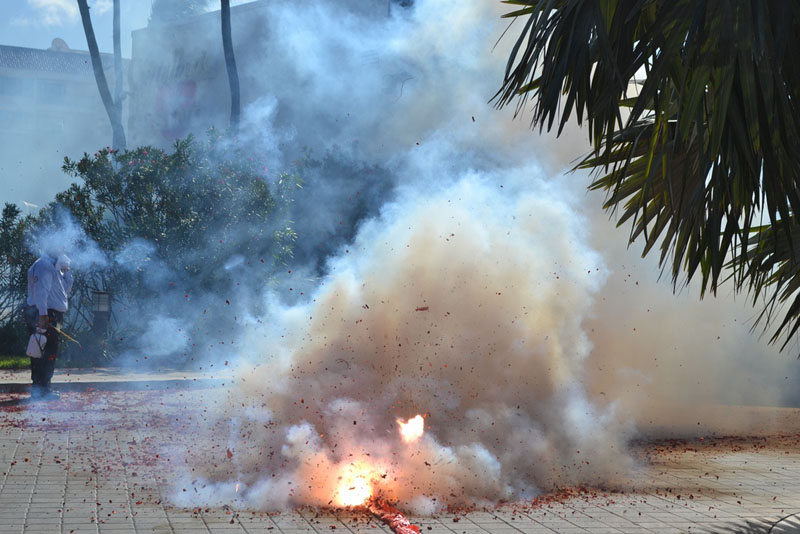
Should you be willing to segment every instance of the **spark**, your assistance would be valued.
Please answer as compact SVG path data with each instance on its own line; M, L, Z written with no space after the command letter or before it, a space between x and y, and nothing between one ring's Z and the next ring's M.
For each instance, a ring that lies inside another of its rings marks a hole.
M407 421L404 421L398 417L397 422L400 428L400 433L402 438L405 443L412 443L418 440L424 434L424 419L422 415L417 415Z
M346 507L360 506L367 502L372 496L372 488L373 470L366 464L358 463L348 465L345 473L339 478L341 480L338 491L338 497L339 505Z

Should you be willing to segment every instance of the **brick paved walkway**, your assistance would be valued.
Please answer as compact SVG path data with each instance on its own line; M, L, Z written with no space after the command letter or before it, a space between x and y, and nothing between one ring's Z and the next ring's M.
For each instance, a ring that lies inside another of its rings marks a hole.
M165 494L169 491L170 461L158 453L167 445L191 441L191 426L202 423L188 407L203 406L203 390L162 392L64 392L62 400L45 404L29 404L21 394L0 394L0 534L13 532L204 533L293 534L336 531L357 534L388 529L367 515L306 509L275 515L224 508L185 509L169 505ZM668 441L636 447L642 465L631 477L626 492L574 491L542 498L539 502L507 505L494 510L413 519L425 532L454 534L501 533L592 533L765 532L782 518L772 532L799 532L800 524L791 514L800 511L800 434L781 437Z

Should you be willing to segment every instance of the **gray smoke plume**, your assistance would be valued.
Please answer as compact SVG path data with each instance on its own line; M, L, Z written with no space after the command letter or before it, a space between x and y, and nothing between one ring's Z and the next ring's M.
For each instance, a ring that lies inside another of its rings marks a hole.
M47 254L54 257L66 253L71 260L71 269L87 270L106 267L109 263L108 257L88 235L67 210L62 207L58 206L47 219L42 221L39 227L30 229L26 237L28 249L38 255Z
M325 2L276 2L238 29L251 45L244 78L268 95L247 107L241 137L280 170L302 155L304 145L320 156L307 173L306 193L291 209L299 234L297 260L276 280L247 278L252 260L234 246L224 248L230 282L189 294L181 288L161 290L141 316L142 333L133 349L168 358L180 351L215 361L238 361L238 381L207 405L208 425L197 428L198 439L225 439L221 458L210 459L168 449L165 455L188 468L172 501L187 506L233 502L258 510L306 504L339 506L356 503L364 490L385 495L411 510L431 513L447 505L482 504L526 498L566 484L613 485L632 463L625 445L634 436L756 430L729 405L783 403L797 378L794 362L748 333L750 312L726 298L699 303L691 288L676 298L652 261L640 261L636 249L625 250L625 233L597 209L602 195L583 193L588 177L561 173L587 146L579 129L557 140L530 134L528 122L488 104L500 82L511 39L500 40L506 7L491 1L450 3L422 0L381 20ZM173 274L144 242L135 242L111 260L143 272L143 283L166 288ZM425 435L410 444L400 438L398 422L423 414ZM220 254L216 243L198 244L197 255ZM215 118L210 115L195 118L206 127ZM185 337L186 324L198 335Z
M779 395L762 395L754 384L745 388L750 349L773 362L757 375L759 384L775 384L788 362L752 338L726 302L697 304L695 296L673 297L669 285L657 283L658 268L624 249L624 236L594 207L601 198L582 194L587 176L560 177L554 170L569 162L554 147L574 157L586 149L578 133L557 142L529 134L523 121L513 121L487 104L500 77L507 41L491 52L503 25L497 21L502 9L489 3L451 5L422 1L409 14L376 25L353 18L320 27L309 22L336 18L323 4L277 10L276 28L296 71L307 73L306 116L362 104L340 131L321 121L318 134L336 140L354 136L364 140L352 152L384 161L400 185L392 199L328 260L321 284L302 301L287 301L280 292L267 294L269 317L247 335L239 386L223 394L214 430L229 427L229 463L192 462L192 492L175 496L178 503L190 504L187 495L208 503L236 502L259 510L304 504L341 506L358 501L360 490L382 494L417 512L433 512L447 505L470 505L525 498L567 484L612 485L631 463L625 444L631 436L686 431L689 422L670 423L694 401L715 408L722 402L776 402ZM410 66L402 95L382 96L371 71L364 72L357 59L374 48L390 63ZM418 442L407 444L400 438L397 422L423 413L428 430ZM725 418L705 418L691 432L713 432ZM713 346L696 324L716 332L730 340ZM735 382L739 394L723 395ZM707 374L725 361L728 369Z
M352 244L328 264L331 272L307 304L275 309L267 327L253 331L244 344L269 352L271 361L241 374L241 384L220 416L236 421L235 440L228 446L237 453L233 483L242 484L241 498L256 509L301 504L350 504L347 492L360 475L378 492L413 509L430 512L444 506L528 498L557 485L608 481L629 463L623 448L628 432L616 419L613 407L599 409L590 402L580 381L592 346L582 326L607 275L603 260L586 242L585 220L576 214L573 194L538 177L542 171L533 166L500 172L462 171L431 189L425 180L403 188L397 201L385 206L380 217L365 224ZM406 444L400 439L396 418L406 419L424 413L429 430L417 444ZM426 164L450 153L429 147L421 159Z
M597 209L601 196L584 194L586 175L561 176L560 171L587 147L579 130L557 141L529 134L526 123L487 105L499 82L509 40L493 48L503 29L502 7L485 1L450 5L420 0L410 12L380 23L334 13L324 3L275 8L272 28L283 47L274 57L293 60L287 70L305 81L297 135L336 143L351 137L364 141L347 148L360 157L382 162L400 184L391 199L328 259L319 287L305 290L305 299L287 299L288 288L265 292L269 316L245 336L239 384L217 399L212 432L227 428L229 458L218 463L184 457L193 468L179 484L195 491L173 495L178 504L233 502L261 510L304 504L341 506L357 502L365 493L382 494L417 512L433 512L447 505L479 504L526 498L565 484L613 485L632 463L625 446L632 436L759 430L725 405L784 402L789 377L797 377L791 362L748 332L748 312L724 299L699 303L689 290L675 298L652 261L641 262L625 245L626 234ZM375 73L358 62L367 50L379 50L384 64L407 66L401 93L381 94ZM409 445L401 439L397 421L424 414L426 433ZM333 116L337 110L352 110L345 125L310 118Z

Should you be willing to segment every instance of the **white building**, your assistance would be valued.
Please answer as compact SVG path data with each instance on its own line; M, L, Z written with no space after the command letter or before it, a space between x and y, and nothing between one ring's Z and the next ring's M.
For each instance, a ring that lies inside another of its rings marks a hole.
M75 158L111 143L111 127L98 92L88 51L71 50L63 40L55 38L49 50L0 45L0 177L6 197L2 200L18 203L25 201L41 204L51 201L55 193L68 187L72 180L60 171L64 156ZM101 54L109 84L113 87L113 55Z
M190 133L201 136L211 126L224 130L230 122L230 93L222 46L220 12L214 11L166 25L154 25L132 32L132 54L129 84L131 88L130 115L128 126L129 146L149 144L165 147ZM248 105L268 95L277 97L279 104L278 116L291 114L291 105L295 105L301 94L297 89L281 86L280 79L291 69L287 67L292 58L279 57L271 52L276 48L270 44L271 9L283 2L290 2L294 5L324 0L259 0L231 8L232 37L240 81L241 108L244 113ZM410 6L413 0L326 0L333 2L337 10L368 18L385 18L395 9ZM362 58L366 67L375 66L378 61L377 53L371 53ZM404 77L390 68L397 76L387 83L403 82ZM287 104L292 99L295 104Z

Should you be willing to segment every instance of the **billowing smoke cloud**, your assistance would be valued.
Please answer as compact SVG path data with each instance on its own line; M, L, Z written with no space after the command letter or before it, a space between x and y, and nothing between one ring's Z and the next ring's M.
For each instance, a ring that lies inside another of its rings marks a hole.
M348 490L363 476L379 493L420 511L432 511L446 504L459 505L526 498L557 485L608 481L630 461L623 455L627 431L617 424L612 407L601 410L588 401L580 380L592 346L582 326L607 275L602 258L586 244L585 220L576 214L573 196L559 186L542 180L535 166L502 173L466 172L432 188L407 187L398 201L385 206L380 217L364 225L352 245L329 263L330 274L307 304L275 309L273 327L256 331L245 341L274 355L269 362L243 374L242 386L234 392L224 416L237 421L230 448L236 453L232 483L242 483L241 498L257 509L296 504L348 505ZM400 438L395 420L419 414L425 414L429 430L418 443L407 445Z
M560 171L587 148L580 131L556 140L529 133L527 119L516 120L487 103L498 87L511 39L496 42L505 27L500 3L422 0L384 20L338 9L335 2L277 2L237 30L250 45L250 58L242 57L243 88L256 83L268 95L247 107L241 137L282 169L310 146L322 159L306 174L308 195L297 200L291 217L300 232L296 260L277 281L251 278L253 258L227 247L225 269L232 281L189 294L183 288L163 289L173 275L144 240L132 243L109 261L142 274L143 284L159 289L141 317L142 331L131 351L168 358L176 352L196 353L220 361L241 357L237 384L208 405L208 438L225 440L226 451L214 461L167 450L188 468L173 501L190 506L238 501L252 508L271 509L300 504L343 505L362 484L417 511L432 512L447 504L485 503L525 498L562 484L612 484L631 462L624 448L630 436L676 432L755 431L723 405L782 403L796 374L790 355L779 355L748 332L749 313L727 299L698 303L692 292L675 297L651 260L643 263L597 207L601 196L583 194L587 176L562 177ZM426 434L411 445L401 441L396 420L425 414ZM198 247L198 255L220 253L214 243ZM203 338L186 338L187 325ZM196 120L207 127L210 115Z
M656 258L639 259L640 244L625 250L626 229L613 230L595 205L587 210L594 222L592 244L603 252L611 274L594 306L594 316L584 324L595 348L586 366L588 388L598 404L615 403L619 413L637 422L640 432L648 436L696 436L790 431L778 422L779 410L746 410L743 406L798 406L798 365L796 347L791 345L782 353L751 329L758 310L751 307L744 295L733 296L730 285L720 287L719 297L708 296L700 302L695 283L673 295L668 273L660 278Z
M496 112L487 104L498 84L509 40L492 49L503 28L501 5L474 2L443 6L439 1L419 1L413 10L384 22L334 12L324 4L275 8L270 29L277 34L271 56L286 68L276 70L304 80L303 105L293 110L298 138L333 144L359 139L345 147L353 155L385 164L400 185L389 202L328 260L321 284L299 301L286 299L288 286L267 294L269 318L249 329L239 385L221 395L209 431L227 436L228 459L217 462L185 457L192 470L180 484L195 490L173 496L179 504L238 502L263 510L299 504L344 505L364 484L414 510L428 513L448 504L470 504L524 498L563 484L612 484L631 462L624 448L629 437L759 430L739 417L734 404L775 404L785 400L789 378L797 376L790 358L767 347L748 332L748 313L726 299L698 303L694 294L673 295L667 281L658 282L658 268L625 248L625 235L597 209L600 196L582 194L588 177L556 173L587 148L581 135L571 133L557 142L529 134L525 120L511 121L508 112ZM402 93L379 91L380 69L364 69L362 59L369 50L380 50L382 65L403 65ZM424 413L428 432L413 445L400 440L396 421ZM336 123L334 110L350 110L347 123Z
M108 265L109 261L106 255L99 247L95 241L91 239L67 210L61 207L56 207L52 213L52 217L48 217L39 227L32 229L26 237L28 249L37 254L46 254L55 258L62 254L67 254L72 262L70 267L85 270L90 270L104 267Z

